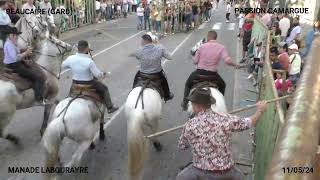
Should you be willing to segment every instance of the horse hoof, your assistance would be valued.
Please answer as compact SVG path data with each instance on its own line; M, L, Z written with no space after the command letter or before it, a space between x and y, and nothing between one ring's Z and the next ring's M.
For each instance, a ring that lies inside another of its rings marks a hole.
M161 152L162 150L162 144L161 146L160 142L156 141L157 142L153 142L153 145L157 152Z
M89 147L89 150L91 150L95 149L95 144L92 142Z
M12 142L13 144L18 145L19 145L19 138L11 134L8 134L5 139L6 139Z
M103 141L104 139L105 141L105 134L104 133L100 133L99 135L99 139Z

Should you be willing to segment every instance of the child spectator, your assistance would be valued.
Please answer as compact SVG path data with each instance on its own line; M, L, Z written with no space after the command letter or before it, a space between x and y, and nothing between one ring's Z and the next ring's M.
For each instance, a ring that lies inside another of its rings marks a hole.
M278 56L279 52L278 52L277 48L274 48L274 50L270 50L270 59L272 63L272 69L276 69L281 70L282 68L281 63L279 61Z
M288 79L284 81L283 76L284 75L280 72L277 72L276 75L275 86L279 96L281 96L285 95L292 86L292 82Z

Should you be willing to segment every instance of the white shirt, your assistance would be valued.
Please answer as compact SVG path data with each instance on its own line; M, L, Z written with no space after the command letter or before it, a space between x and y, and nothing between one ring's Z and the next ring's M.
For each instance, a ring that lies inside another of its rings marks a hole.
M290 54L289 61L289 75L293 75L299 73L300 73L301 65L301 58L299 54L300 53L296 53L291 55Z
M287 35L287 33L290 27L290 20L288 18L284 17L279 21L279 27L281 31L281 36L282 36L286 37Z
M290 33L290 34L286 41L289 43L291 43L294 39L298 37L298 36L301 32L301 28L298 24L298 26L294 27Z
M231 13L231 5L229 3L227 6L227 13Z
M96 6L96 10L100 10L100 2L98 1L96 1L95 6Z
M239 28L242 28L245 21L245 18L244 20L245 15L241 13L238 17L239 19Z
M11 24L11 20L9 16L6 12L6 11L1 8L0 9L0 25L7 25Z
M82 81L90 81L94 79L94 77L99 78L101 78L102 77L104 73L99 70L94 62L90 57L88 54L77 53L77 54L70 56L62 63L62 70L67 69L71 69L72 73L72 78L73 80Z
M144 8L138 7L137 10L137 16L144 16Z

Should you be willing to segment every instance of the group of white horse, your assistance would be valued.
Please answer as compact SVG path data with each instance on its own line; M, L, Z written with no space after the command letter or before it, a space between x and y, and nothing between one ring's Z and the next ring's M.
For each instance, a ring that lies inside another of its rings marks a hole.
M51 122L47 125L52 106L57 102L56 98L58 91L58 80L60 76L61 54L67 52L71 52L72 46L49 35L48 28L43 26L41 17L37 21L37 26L43 27L41 32L34 32L26 20L23 18L15 25L23 34L19 35L18 44L19 48L26 48L34 38L41 39L37 42L38 48L34 51L37 53L36 62L43 68L47 78L47 83L50 84L50 90L49 105L45 105L44 118L41 131L43 146L46 152L46 156L45 167L54 167L60 162L59 157L59 151L63 138L67 137L79 143L78 149L74 154L72 160L66 166L80 166L82 155L83 150L88 149L92 145L94 137L97 131L95 124L100 122L100 139L104 139L103 123L105 107L87 99L69 97L59 102L54 109ZM123 109L127 119L128 151L128 180L142 180L144 166L148 156L149 142L145 137L149 133L154 133L158 131L158 125L162 115L164 101L156 90L149 88L135 87L129 94L125 103L121 109ZM0 136L12 140L17 138L9 133L5 133L5 128L9 123L16 111L34 106L34 94L32 90L28 90L23 92L19 92L13 83L0 80ZM212 96L216 99L216 104L212 105L212 109L217 112L226 112L227 110L223 95L215 88L210 88ZM159 152L161 149L161 144L155 139L150 140ZM192 115L192 106L189 102L188 112ZM55 179L54 175L48 175L44 178L49 179ZM60 48L64 49L63 53Z

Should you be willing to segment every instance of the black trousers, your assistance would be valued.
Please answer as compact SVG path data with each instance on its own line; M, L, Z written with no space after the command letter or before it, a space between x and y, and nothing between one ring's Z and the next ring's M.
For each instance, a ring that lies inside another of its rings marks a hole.
M226 13L226 18L229 22L230 18L229 20L230 14L231 13Z
M6 67L13 70L13 71L21 76L30 80L31 81L32 81L34 92L35 90L35 98L38 102L39 101L43 99L44 83L44 82L43 78L36 73L31 70L31 68L29 68L23 64L24 63L20 61L15 63L9 64L7 64Z
M218 88L220 92L224 95L225 91L226 85L224 81L217 72L208 71L200 69L195 70L197 71L192 72L188 79L187 80L185 86L184 97L184 101L188 101L185 99L188 97L192 87L194 85L193 82L193 81L198 79L198 75L205 75L210 76L210 80L218 85Z
M149 75L155 75L159 76L162 80L162 84L161 85L164 91L164 98L165 100L169 98L170 95L170 91L167 79L165 74L163 70L157 73L153 73ZM138 71L135 76L133 85L133 89L137 83L137 78L140 77L140 74L145 74L143 73L139 71Z
M91 85L93 89L97 90L96 91L100 96L100 97L104 99L107 109L111 109L113 106L113 105L108 88L108 87L101 82L95 79L94 80L88 81L79 81L73 80L74 83L77 84Z

